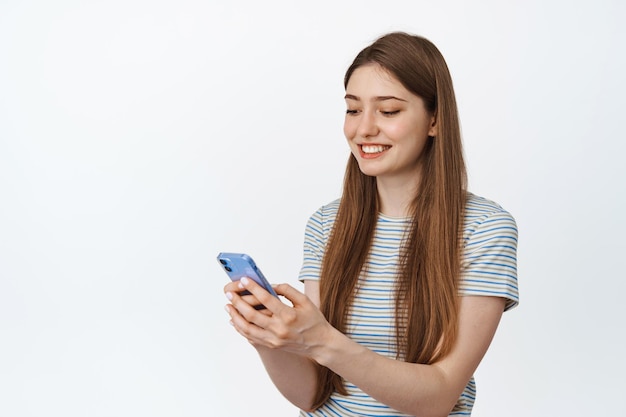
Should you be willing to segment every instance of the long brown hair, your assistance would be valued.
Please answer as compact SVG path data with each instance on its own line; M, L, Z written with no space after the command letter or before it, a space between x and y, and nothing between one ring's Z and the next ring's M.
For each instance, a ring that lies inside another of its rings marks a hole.
M425 38L395 31L381 37L358 54L345 74L344 83L346 87L354 70L364 65L374 63L379 65L400 81L407 90L423 99L428 111L436 116L437 136L429 139L421 157L423 166L419 188L412 202L412 220L410 229L403 242L396 294L396 333L399 359L413 363L430 364L449 353L456 338L458 315L457 289L460 272L460 233L466 198L466 174L456 102L449 70L439 50ZM320 286L321 311L335 328L344 331L347 317L356 285L368 256L374 233L379 207L375 177L366 176L360 171L356 159L351 155L347 165L342 196L336 220L323 259ZM318 387L313 408L321 406L334 391L346 393L341 377L327 368L319 366Z

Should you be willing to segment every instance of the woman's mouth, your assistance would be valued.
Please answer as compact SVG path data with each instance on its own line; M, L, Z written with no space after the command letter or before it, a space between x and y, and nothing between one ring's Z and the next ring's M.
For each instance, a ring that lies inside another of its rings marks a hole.
M377 145L373 144L375 145L362 145L360 146L361 152L363 155L368 156L374 156L382 153L390 148L391 148L391 146L385 145Z

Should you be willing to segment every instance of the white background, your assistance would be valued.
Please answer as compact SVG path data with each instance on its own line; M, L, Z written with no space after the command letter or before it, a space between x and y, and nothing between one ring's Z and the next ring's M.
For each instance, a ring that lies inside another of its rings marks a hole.
M387 1L245 2L116 0L110 1L0 1L0 416L295 416L298 412L273 388L252 348L229 327L222 288L227 280L214 258L219 251L250 252L272 282L297 283L304 226L311 212L339 195L348 150L343 138L343 73L356 53L385 31L403 30L427 36L441 49L452 71L459 103L472 191L499 202L516 217L520 231L519 258L520 306L504 316L495 339L476 376L479 390L474 415L485 417L622 415L626 373L623 310L626 206L623 113L626 107L624 1Z

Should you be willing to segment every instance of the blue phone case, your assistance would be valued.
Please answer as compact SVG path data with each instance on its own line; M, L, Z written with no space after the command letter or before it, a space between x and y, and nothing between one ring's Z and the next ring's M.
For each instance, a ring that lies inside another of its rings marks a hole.
M264 276L251 257L244 253L227 253L223 252L218 254L217 259L220 264L231 280L236 281L243 277L247 277L255 281L273 295L278 297L271 285Z

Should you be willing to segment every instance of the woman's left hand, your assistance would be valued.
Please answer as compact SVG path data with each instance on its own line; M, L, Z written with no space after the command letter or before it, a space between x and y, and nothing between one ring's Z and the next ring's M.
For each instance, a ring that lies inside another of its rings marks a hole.
M292 306L286 304L270 294L251 279L242 278L238 284L241 291L246 290L256 297L267 309L262 311L257 310L234 292L227 292L227 296L232 303L225 307L231 318L231 322L235 329L255 347L264 347L283 350L305 356L311 357L315 348L324 345L333 328L327 321L314 303L304 294L287 284L281 284L273 287L276 293L290 301Z

